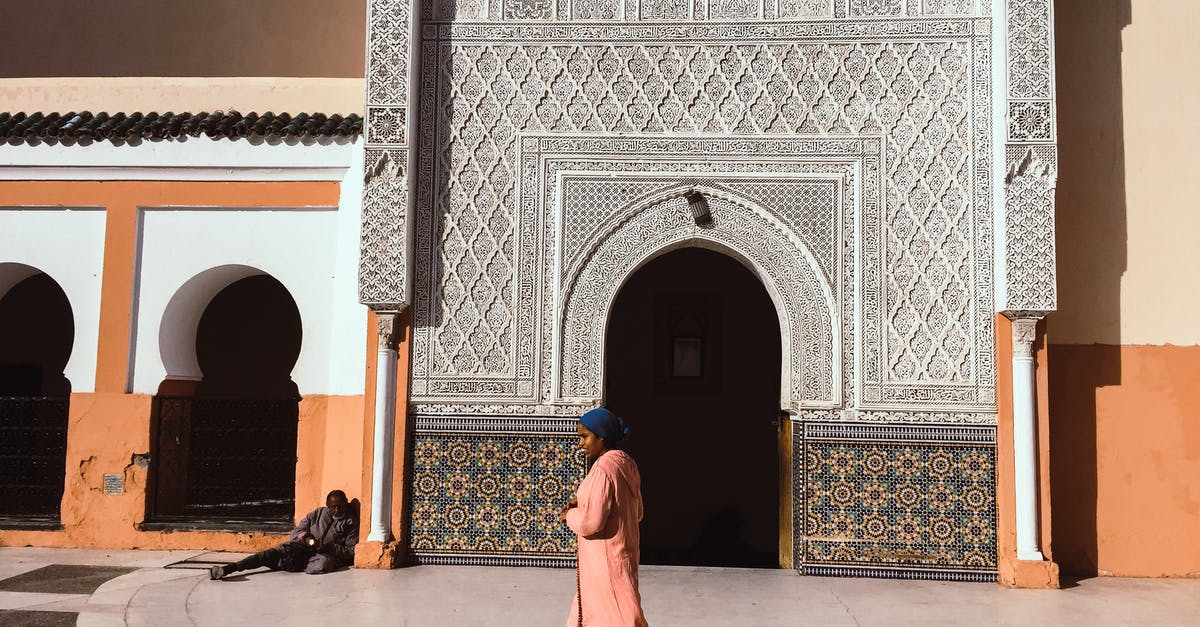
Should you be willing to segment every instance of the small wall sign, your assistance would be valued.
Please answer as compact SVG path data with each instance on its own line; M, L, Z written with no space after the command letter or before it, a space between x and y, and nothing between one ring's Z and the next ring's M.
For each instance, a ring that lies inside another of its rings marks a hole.
M122 474L104 474L103 479L103 492L106 494L114 494L116 495L123 494L124 490L124 479Z

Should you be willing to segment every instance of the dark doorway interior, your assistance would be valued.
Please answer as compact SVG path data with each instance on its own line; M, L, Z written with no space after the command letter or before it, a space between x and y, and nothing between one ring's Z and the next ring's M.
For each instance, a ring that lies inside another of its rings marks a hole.
M0 526L7 517L23 521L40 520L55 526L59 518L64 485L70 384L63 374L71 353L74 337L73 315L68 299L58 284L46 274L40 273L19 282L0 298Z
M157 464L154 511L154 521L230 526L239 521L289 523L294 511L299 390L289 376L301 349L301 320L294 301L284 286L272 277L261 275L239 280L215 295L203 314L197 329L196 351L203 377L191 395L158 395L157 399Z
M611 313L607 338L606 403L631 427L632 437L625 447L637 460L642 473L645 516L642 526L642 563L654 564L756 567L773 568L779 566L779 466L775 420L779 413L781 360L780 335L776 310L760 280L734 258L705 249L686 248L660 256L635 273L618 294Z

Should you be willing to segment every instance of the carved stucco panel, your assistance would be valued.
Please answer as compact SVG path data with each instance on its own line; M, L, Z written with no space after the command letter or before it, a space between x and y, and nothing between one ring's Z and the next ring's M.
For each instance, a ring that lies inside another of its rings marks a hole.
M1009 168L1006 180L1006 200L1007 210L1005 216L1006 242L1005 255L1008 280L1007 295L1004 309L1010 311L1050 311L1056 309L1056 296L1054 204L1057 174L1054 146L1011 146L1009 150Z
M547 322L521 303L546 299L538 286L539 234L556 216L540 217L537 197L525 201L526 189L547 189L539 174L514 163L521 134L635 133L667 136L678 133L742 136L886 136L876 163L886 168L869 217L883 225L876 239L863 242L862 281L873 288L862 292L864 311L879 312L878 335L863 335L862 403L884 405L986 406L994 400L991 349L991 255L975 252L990 249L990 196L979 182L990 176L990 108L978 104L990 102L988 32L969 20L896 24L884 21L774 25L757 29L722 25L724 44L708 44L686 38L710 36L705 25L662 27L664 44L624 41L635 32L618 28L576 30L555 23L517 31L517 26L447 25L426 31L422 110L422 145L439 147L419 155L419 205L431 209L417 213L417 303L413 394L422 398L475 398L485 395L541 402L538 379L544 358L537 328ZM857 33L853 39L827 40L839 32ZM636 38L654 37L643 27ZM752 31L757 40L737 40ZM916 269L896 275L896 266Z
M368 104L389 105L403 105L408 102L409 74L410 69L409 48L411 34L410 18L411 0L370 0L368 8L367 57L366 71Z
M408 181L408 99L412 67L409 50L413 29L410 0L370 0L368 4L367 58L366 63L365 176L363 196L359 282L359 300L379 311L397 311L406 307L410 301L408 278L409 265L408 216L410 185Z
M849 15L854 17L871 16L899 16L904 14L904 0L850 0L849 11Z
M1052 0L1007 0L1008 18L1008 98L1013 99L1048 99L1052 97L1052 53L1051 22Z
M373 148L366 151L366 173L362 206L361 245L363 252L360 259L359 274L360 301L382 311L399 311L408 305L405 267L406 249L408 245L407 230L407 197L408 189L405 164L408 158L406 150Z
M1005 262L1001 270L1002 297L998 305L1002 311L1048 312L1057 309L1054 217L1057 168L1057 138L1053 66L1053 0L1008 0L1006 5L1008 97L1005 196L1003 243Z
M644 21L727 20L746 21L805 18L817 19L875 17L960 16L988 15L991 0L902 0L434 0L425 4L425 15L428 20L447 21L487 20L496 21L527 21L566 20L623 22Z

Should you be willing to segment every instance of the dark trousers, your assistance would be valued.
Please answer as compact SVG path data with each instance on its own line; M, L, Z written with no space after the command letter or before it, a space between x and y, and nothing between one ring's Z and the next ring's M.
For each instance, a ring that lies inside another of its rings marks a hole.
M342 561L330 555L315 552L312 548L301 542L289 541L249 556L232 565L228 570L232 572L263 567L291 572L305 572L309 574L319 574L333 571L345 565Z

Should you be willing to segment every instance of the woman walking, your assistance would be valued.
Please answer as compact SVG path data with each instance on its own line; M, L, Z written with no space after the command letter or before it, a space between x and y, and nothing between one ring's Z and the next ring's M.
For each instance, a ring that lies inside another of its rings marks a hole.
M628 435L628 430L617 416L607 409L597 408L583 414L577 427L580 443L592 465L580 486L576 497L562 511L561 518L577 536L577 591L566 627L639 627L648 625L641 608L638 586L638 565L640 554L640 523L643 514L639 471L632 457L614 447Z

